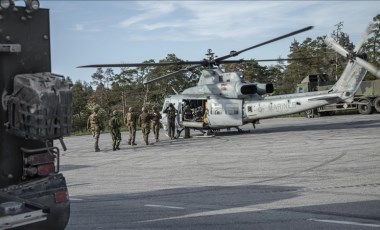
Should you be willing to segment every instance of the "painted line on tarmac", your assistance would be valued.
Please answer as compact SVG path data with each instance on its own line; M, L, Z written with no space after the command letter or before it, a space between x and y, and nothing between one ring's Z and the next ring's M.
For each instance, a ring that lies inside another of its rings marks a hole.
M356 222L348 221L331 220L317 219L309 219L307 220L316 222L331 223L336 224L349 225L353 225L358 226L369 227L380 228L380 225L378 224L372 224Z
M70 201L83 201L83 199L78 198L74 198L70 197Z
M174 206L158 205L151 204L147 204L143 206L147 207L151 207L160 208L175 209L179 209L183 210L186 208Z

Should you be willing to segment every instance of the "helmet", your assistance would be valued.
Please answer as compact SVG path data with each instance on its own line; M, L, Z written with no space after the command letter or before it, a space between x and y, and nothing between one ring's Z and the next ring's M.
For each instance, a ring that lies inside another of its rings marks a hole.
M133 112L134 108L133 110L133 107L129 107L129 112Z
M117 110L114 110L112 114L114 116L118 115L117 114Z
M171 103L169 103L169 107L173 107L173 104Z
M100 106L99 105L95 105L93 108L94 113L95 112L98 112L100 108Z

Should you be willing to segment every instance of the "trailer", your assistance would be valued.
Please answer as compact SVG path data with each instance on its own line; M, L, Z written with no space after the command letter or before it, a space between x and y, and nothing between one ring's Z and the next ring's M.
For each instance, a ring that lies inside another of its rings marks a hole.
M66 149L62 137L70 135L72 117L71 106L72 99L71 90L72 83L63 76L51 73L49 9L40 9L38 0L25 0L22 6L16 6L14 1L1 1L0 6L0 86L1 98L0 125L0 230L13 228L22 229L64 229L69 221L70 211L69 197L65 178L60 172L60 148L54 146L54 142L61 143L62 149Z
M349 103L347 102L341 102L333 104L328 105L314 109L305 111L306 117L313 117L316 115L324 116L327 115L333 115L339 111L352 111L360 113L365 115L370 114L374 112L380 112L380 80L373 80L369 81L362 81L357 91L354 96L353 101ZM308 92L317 91L328 90L333 86L335 82L328 81L329 77L325 74L318 74L314 75L310 75L304 78L301 83L297 85L296 93Z

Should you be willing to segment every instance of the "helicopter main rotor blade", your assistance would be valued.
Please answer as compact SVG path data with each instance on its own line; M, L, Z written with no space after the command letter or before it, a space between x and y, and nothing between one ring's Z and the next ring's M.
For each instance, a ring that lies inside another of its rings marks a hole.
M164 75L150 80L145 82L144 81L144 85L149 84L153 82L155 82L165 78L173 76L179 74L184 73L198 67L200 67L203 65L199 64L197 65L195 65L189 66L180 70Z
M217 63L225 59L239 55L239 54L244 52L261 46L277 41L294 35L300 33L304 32L313 28L313 26L309 26L302 29L289 33L273 39L258 44L242 50L238 51L231 51L230 54L220 57L216 58L215 61Z
M256 62L275 62L288 61L292 61L303 60L317 58L315 57L301 57L299 58L286 58L268 59L257 59L247 60L243 59L235 60L224 60L219 62L219 63L224 64L239 63Z
M372 32L373 31L375 26L374 24L370 24L366 29L362 35L360 39L357 43L353 51L353 52L357 53L360 49L363 44L363 43L367 41L368 37Z
M110 64L93 64L89 65L79 66L76 68L99 68L97 67L104 68L125 67L141 67L156 66L160 66L179 65L190 65L201 64L205 62L203 61L181 61L179 62L168 62L148 63L130 63Z

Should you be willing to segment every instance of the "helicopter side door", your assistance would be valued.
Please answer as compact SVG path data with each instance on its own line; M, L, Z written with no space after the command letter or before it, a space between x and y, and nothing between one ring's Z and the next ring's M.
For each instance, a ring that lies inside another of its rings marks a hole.
M207 109L208 123L209 127L213 128L224 127L231 127L240 126L243 124L242 117L242 105L243 101L240 99L209 99L207 103Z

